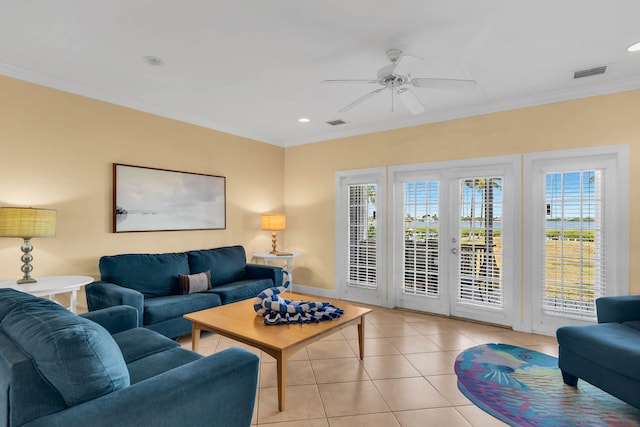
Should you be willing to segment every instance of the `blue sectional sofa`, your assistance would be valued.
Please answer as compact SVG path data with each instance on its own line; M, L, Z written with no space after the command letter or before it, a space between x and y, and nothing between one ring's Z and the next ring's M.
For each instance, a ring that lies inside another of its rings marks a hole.
M559 364L565 384L577 387L578 379L582 379L635 407L640 408L640 296L618 296L616 297L603 297L596 300L598 324L562 327L557 330L556 334L559 345Z
M191 426L248 427L251 422L256 393L259 359L252 353L239 348L233 348L205 357L183 348L174 341L154 331L138 327L137 311L125 305L92 312L80 317L54 302L10 289L0 289L0 427L90 427L134 426L172 427Z
M120 305L128 305L136 308L139 314L140 326L154 330L170 338L175 338L191 332L191 323L182 317L185 314L254 297L267 288L282 285L282 271L280 267L253 264L247 264L245 251L242 246L229 246L218 248L175 253L151 254L127 254L101 257L99 264L101 280L87 285L86 294L89 311ZM208 273L210 285L193 293L184 293L184 287L179 285L186 280L201 277L201 273Z

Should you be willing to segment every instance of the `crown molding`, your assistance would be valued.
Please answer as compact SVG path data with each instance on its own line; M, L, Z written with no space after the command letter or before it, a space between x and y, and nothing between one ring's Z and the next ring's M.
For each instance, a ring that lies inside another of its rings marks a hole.
M0 74L17 79L109 103L160 116L241 137L285 148L295 146L374 133L475 116L571 100L640 89L640 77L603 83L587 87L581 87L497 101L485 104L478 104L441 112L424 114L392 123L358 127L343 131L330 131L314 137L305 138L277 139L243 129L234 128L217 122L189 115L129 97L75 83L56 77L6 64L0 62Z

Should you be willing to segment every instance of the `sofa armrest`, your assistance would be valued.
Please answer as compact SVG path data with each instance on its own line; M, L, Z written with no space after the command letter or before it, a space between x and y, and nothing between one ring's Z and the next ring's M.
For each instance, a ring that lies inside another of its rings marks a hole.
M127 305L135 308L138 312L138 326L142 326L142 322L144 309L144 294L133 289L127 288L111 283L103 281L98 281L90 284L85 287L87 303L89 310L92 311L114 306Z
M598 323L604 323L615 322L620 323L628 321L635 321L640 320L640 296L613 296L609 297L601 297L596 300L596 304Z
M126 305L121 305L88 312L80 315L101 325L112 335L119 332L138 327L139 326L138 315L138 311L133 307Z
M115 426L126 427L151 426L158 427L199 426L246 427L251 424L256 394L259 358L255 355L241 348L231 348L168 371L120 390L28 423L24 427L108 427Z
M283 275L281 267L266 265L252 264L248 263L246 266L246 275L247 279L270 279L274 282L274 286L282 286L282 279Z

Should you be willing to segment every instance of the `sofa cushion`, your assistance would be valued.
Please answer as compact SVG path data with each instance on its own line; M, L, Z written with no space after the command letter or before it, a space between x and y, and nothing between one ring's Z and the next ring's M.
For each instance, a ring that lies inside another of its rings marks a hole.
M231 246L205 250L197 250L187 252L189 262L189 266L191 273L198 273L207 271L211 271L211 286L214 287L236 281L245 279L246 271L246 255L243 246Z
M178 274L190 275L189 264L186 253L166 253L164 254L128 254L100 257L99 266L102 280L108 282L139 291L147 297L164 296L178 294Z
M186 364L203 358L203 355L179 347L155 353L143 358L129 364L128 366L131 378L131 384L135 384L146 379L151 378L157 375Z
M201 273L186 275L180 274L178 278L179 288L179 293L184 295L185 294L200 292L203 292L209 289L211 285L211 278L210 271L206 271Z
M219 296L208 292L183 295L176 295L154 298L145 299L144 304L143 324L146 326L164 321L169 319L180 318L185 314L221 305L221 301Z
M11 311L0 323L0 327L24 352L29 354L42 375L60 394L69 407L129 386L130 379L126 364L118 346L109 333L102 327L96 323L73 314L57 304L48 300L37 298L36 300L26 301Z
M583 358L613 371L634 379L640 380L640 331L630 328L619 323L606 323L593 325L560 327L557 331L557 337L560 347Z
M640 321L625 321L627 322L623 322L623 325L636 330L639 331L640 331Z
M128 364L157 353L180 346L177 342L153 331L146 328L135 328L117 333L112 336L122 352L125 362Z
M30 301L34 300L35 296L10 288L0 288L0 321L10 312L15 308L19 306L26 301Z
M251 298L255 298L259 293L268 288L273 287L273 281L270 279L260 279L256 280L249 280L239 281L224 285L216 286L207 292L219 294L222 304L227 304Z

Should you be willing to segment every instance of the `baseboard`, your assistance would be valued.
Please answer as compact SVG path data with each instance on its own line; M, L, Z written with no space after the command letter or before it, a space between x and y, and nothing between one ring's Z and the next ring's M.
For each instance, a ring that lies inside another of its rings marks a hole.
M337 294L336 290L332 290L314 287L294 283L291 287L293 292L311 295L320 297L337 299Z

